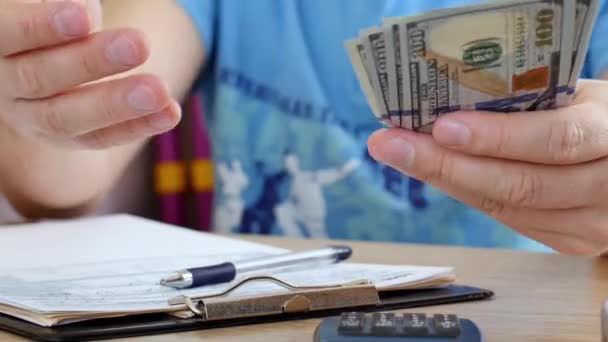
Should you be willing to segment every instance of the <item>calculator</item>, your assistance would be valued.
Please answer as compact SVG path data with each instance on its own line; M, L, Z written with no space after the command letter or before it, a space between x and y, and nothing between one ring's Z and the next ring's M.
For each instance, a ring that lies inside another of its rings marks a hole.
M410 313L400 314L389 312L366 313L360 312L347 312L338 317L331 317L322 321L315 331L314 341L319 342L438 342L479 342L483 341L482 335L475 323L470 320L462 318L452 314L441 314L427 315L423 313Z

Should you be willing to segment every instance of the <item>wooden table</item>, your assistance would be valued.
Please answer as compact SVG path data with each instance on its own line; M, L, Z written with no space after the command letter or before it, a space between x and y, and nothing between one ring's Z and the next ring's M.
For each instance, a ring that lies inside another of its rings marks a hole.
M473 320L480 326L488 341L520 342L525 341L546 341L557 342L600 341L600 313L602 304L608 297L608 259L589 259L550 254L536 254L497 250L484 250L370 243L352 243L354 250L354 260L364 262L398 264L447 265L455 267L459 283L491 289L496 293L493 300L414 309L409 311L432 313L454 313ZM312 341L313 332L320 320L313 319L301 321L270 324L125 339L129 342L192 341L239 341L263 342L276 341ZM248 239L291 249L303 249L326 245L321 241L302 241L255 237ZM15 342L25 340L18 337L0 332L0 341Z

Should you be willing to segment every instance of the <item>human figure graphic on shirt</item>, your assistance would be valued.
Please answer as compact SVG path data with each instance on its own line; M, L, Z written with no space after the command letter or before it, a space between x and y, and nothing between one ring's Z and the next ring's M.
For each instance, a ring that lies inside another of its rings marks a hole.
M291 178L291 185L287 201L278 205L275 209L275 214L279 225L285 234L291 236L304 236L305 234L313 238L326 238L325 221L327 212L326 203L323 193L323 188L342 180L359 167L361 161L354 159L348 161L342 168L336 169L329 169L314 171L304 171L300 169L299 160L294 154L288 154L285 159L285 167Z
M260 176L264 178L264 182L260 195L256 201L245 209L241 223L241 227L240 232L248 234L251 233L266 235L270 234L276 222L274 208L284 200L285 195L281 193L281 188L288 179L288 174L285 170L281 170L275 173L268 173L264 166L264 162L256 162L256 167Z
M229 233L234 228L239 225L245 206L241 193L246 189L249 184L249 179L243 169L240 161L234 159L229 167L226 163L220 161L217 165L217 171L220 181L222 191L220 195L220 200L216 210L214 221L214 226L216 231L222 233Z

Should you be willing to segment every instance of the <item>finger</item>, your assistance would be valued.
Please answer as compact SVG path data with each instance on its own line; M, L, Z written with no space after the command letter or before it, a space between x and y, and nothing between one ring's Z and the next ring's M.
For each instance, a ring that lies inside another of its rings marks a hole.
M554 246L566 239L577 239L584 242L587 250L587 255L591 251L600 255L608 246L608 231L606 228L607 217L603 210L599 210L592 208L577 208L566 210L544 210L522 209L509 213L505 212L506 215L498 215L500 221L505 223L510 226L522 227L526 230L521 233L526 233L534 231L550 233L557 235L555 239L545 241L546 244Z
M607 247L597 242L604 236L592 236L591 229L585 228L577 230L582 225L567 226L579 215L569 210L539 210L523 208L507 207L493 200L482 199L474 194L464 194L460 193L461 201L470 206L481 210L500 222L521 234L545 245L560 253L576 255L601 255ZM581 230L588 230L589 234L581 234ZM573 211L581 211L586 209L580 208Z
M16 113L31 127L36 127L39 134L51 138L67 138L79 136L93 131L111 126L149 114L157 112L168 106L171 102L167 87L158 77L150 75L138 75L125 78L87 85L65 94L48 99L32 101L20 100L16 102L17 106Z
M608 247L608 231L605 227L605 222L608 222L605 213L591 208L578 208L562 210L521 208L505 205L498 201L482 197L477 194L448 187L448 189L442 189L449 195L456 194L462 202L485 213L489 216L525 235L563 253L569 253L592 255L601 255Z
M27 51L55 45L84 37L89 33L90 25L86 8L79 4L69 1L28 3L12 1L8 2L4 1L0 6L0 56L7 56Z
M442 190L448 186L454 186L469 192L475 193L482 197L495 200L508 205L541 209L562 209L583 206L589 203L591 194L596 193L598 184L592 180L601 178L593 173L596 169L587 165L554 167L471 156L444 148L436 144L431 137L405 130L393 129L376 132L370 139L369 144L370 153L374 158L415 178L428 183Z
M534 229L524 230L522 233L532 239L541 242L546 242L545 244L556 251L563 254L579 256L583 255L596 257L604 254L606 250L605 245L603 250L594 242L589 240L563 234Z
M605 228L605 224L608 220L605 212L585 207L565 210L541 209L534 209L509 206L499 201L481 196L476 193L467 191L458 186L446 185L441 190L450 196L457 199L468 206L477 209L521 234L540 242L561 253L592 255L603 255L608 248L608 229Z
M558 110L507 114L477 112L457 113L440 118L436 123L433 130L433 136L438 143L449 148L468 154L544 164L559 165L568 165L596 160L608 155L608 106L597 103L582 103Z
M152 114L88 133L82 136L76 138L76 142L82 147L89 149L103 149L130 143L156 135L160 134L172 129L178 124L181 117L181 110L178 102L173 102L165 109L157 113Z
M14 98L31 99L44 98L72 88L81 84L97 80L107 76L116 74L126 71L144 63L149 55L149 51L142 35L137 31L130 29L125 29L94 34L88 39L54 48L27 53L0 61L0 72L4 75L8 75L8 82L1 82L0 87L7 88L5 93L12 94Z

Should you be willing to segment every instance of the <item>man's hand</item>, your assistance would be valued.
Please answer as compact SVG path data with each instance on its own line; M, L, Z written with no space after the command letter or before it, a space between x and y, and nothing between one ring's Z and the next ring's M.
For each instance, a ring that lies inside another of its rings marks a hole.
M573 106L553 111L506 114L471 112L446 115L436 122L431 136L398 129L383 130L375 133L369 140L369 149L372 156L410 176L430 184L470 206L477 208L510 227L563 253L595 256L608 253L608 81L581 81Z
M94 28L90 18L95 18L81 2L66 1L34 2L0 0L0 92L0 120L18 134L31 140L56 146L99 149L132 142L161 133L174 127L179 120L180 111L178 103L171 99L167 87L158 77L150 75L138 75L98 82L103 78L125 72L143 64L148 58L149 50L142 34L132 29L119 29L90 33Z
M196 29L186 12L175 0L104 0L102 12L98 0L0 0L0 191L21 215L30 218L65 217L89 212L113 187L134 158L151 136L173 128L179 119L180 111L175 99L184 100L204 63L204 48Z

